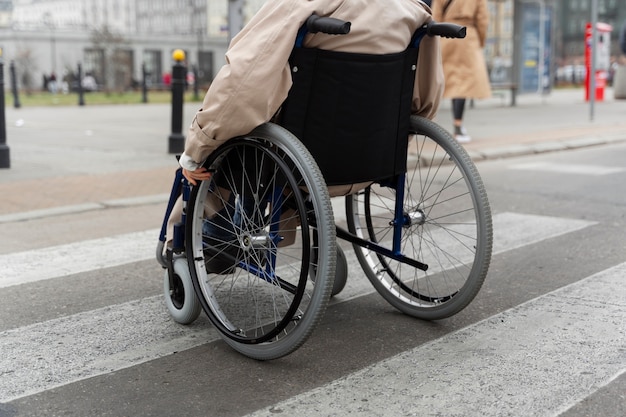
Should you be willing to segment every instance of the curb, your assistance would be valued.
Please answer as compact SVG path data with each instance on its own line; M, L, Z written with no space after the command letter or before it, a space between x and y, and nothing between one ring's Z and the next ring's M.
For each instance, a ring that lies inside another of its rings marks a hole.
M169 194L160 194L156 195L152 195L110 200L100 202L63 206L17 213L13 213L4 215L0 215L0 224L32 220L62 215L81 213L89 211L100 210L110 208L118 208L167 203L169 199Z
M473 161L500 159L536 154L562 151L626 142L626 134L618 134L601 137L585 137L556 141L542 142L526 144L519 144L489 148L482 150L470 150L466 149Z

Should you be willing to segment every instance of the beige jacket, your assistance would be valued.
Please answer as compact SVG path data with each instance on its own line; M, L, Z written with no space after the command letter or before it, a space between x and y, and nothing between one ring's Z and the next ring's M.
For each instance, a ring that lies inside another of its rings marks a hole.
M467 36L463 39L441 39L441 47L445 78L445 85L444 98L488 98L491 94L491 89L483 49L486 40L489 17L486 0L453 0L444 13L443 9L448 0L433 0L432 5L433 16L435 20L460 24L467 27Z
M286 98L292 82L289 69L288 60L299 28L312 13L332 17L352 22L351 31L349 35L335 36L323 34L308 34L304 46L348 52L383 54L403 51L408 45L412 35L421 25L431 19L430 9L419 0L268 0L261 9L232 41L226 56L226 65L222 67L207 92L201 110L196 114L188 133L181 165L193 171L198 163L202 163L214 149L230 138L245 134L261 124L270 120ZM413 113L432 118L436 115L443 88L443 76L438 38L425 37L421 44L413 103Z

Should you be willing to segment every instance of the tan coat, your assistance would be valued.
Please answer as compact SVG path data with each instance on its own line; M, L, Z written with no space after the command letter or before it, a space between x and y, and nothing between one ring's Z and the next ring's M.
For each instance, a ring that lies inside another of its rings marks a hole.
M259 125L270 120L287 96L291 83L288 58L293 47L298 29L312 13L353 22L350 34L341 36L318 34L309 35L305 40L305 46L349 52L374 53L387 53L403 51L408 45L412 34L424 23L431 20L430 8L418 0L268 0L261 9L233 40L226 55L226 65L221 69L207 92L201 109L194 118L187 137L184 155L197 163L203 162L211 152L226 140L249 132ZM439 38L426 37L421 43L413 104L413 112L432 119L436 114L443 89L443 75L439 45Z
M444 98L487 98L491 95L491 91L486 64L482 48L485 44L489 16L486 0L452 0L444 15L443 11L444 5L450 0L433 0L432 5L433 17L436 21L456 23L467 27L467 35L465 39L442 39L441 44L442 57L445 77L445 83Z

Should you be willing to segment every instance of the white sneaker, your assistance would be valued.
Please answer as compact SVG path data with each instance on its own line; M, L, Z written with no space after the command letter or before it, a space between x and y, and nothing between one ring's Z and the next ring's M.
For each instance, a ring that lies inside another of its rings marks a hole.
M471 141L471 137L467 134L467 132L463 126L455 126L454 129L455 138L457 142L462 143L467 143Z

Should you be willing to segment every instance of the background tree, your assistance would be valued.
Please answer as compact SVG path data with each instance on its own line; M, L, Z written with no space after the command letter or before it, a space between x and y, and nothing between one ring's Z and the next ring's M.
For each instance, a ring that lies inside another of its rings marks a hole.
M35 87L35 75L34 75L38 68L37 60L32 50L26 47L22 47L17 51L14 62L16 67L16 75L18 83L20 84L26 94L31 94Z
M104 78L98 81L103 84L105 91L109 91L113 90L122 91L131 86L132 80L132 53L127 40L121 35L113 33L106 25L99 29L94 29L91 34L91 40L94 51L101 51L102 61L98 66L102 67L89 69Z

